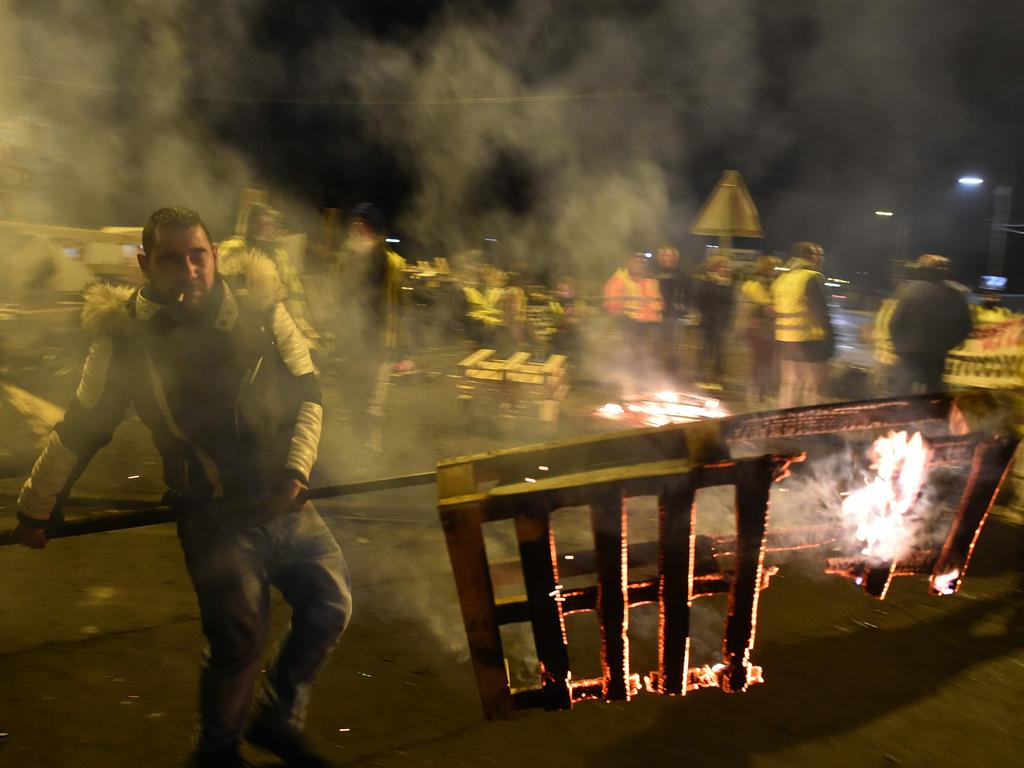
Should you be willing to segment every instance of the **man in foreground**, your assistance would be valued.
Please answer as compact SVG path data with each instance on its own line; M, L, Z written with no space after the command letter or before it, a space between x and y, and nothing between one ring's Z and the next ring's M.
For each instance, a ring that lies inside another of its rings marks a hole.
M299 500L316 458L322 422L319 387L306 343L281 303L284 293L273 265L264 260L249 262L234 291L218 272L218 254L199 215L183 208L164 208L154 212L145 226L139 263L148 281L135 291L98 285L88 290L82 321L94 336L76 395L37 461L18 498L19 542L38 549L47 545L47 526L59 518L60 506L95 453L108 443L130 404L150 430L163 460L167 502L178 509L178 534L197 597L208 647L202 664L196 766L242 766L238 743L244 731L248 740L275 753L292 766L327 766L327 762L313 753L301 735L310 686L347 625L351 612L350 577L340 548L312 505ZM247 730L252 689L270 628L270 585L277 586L293 609L291 627L265 677Z

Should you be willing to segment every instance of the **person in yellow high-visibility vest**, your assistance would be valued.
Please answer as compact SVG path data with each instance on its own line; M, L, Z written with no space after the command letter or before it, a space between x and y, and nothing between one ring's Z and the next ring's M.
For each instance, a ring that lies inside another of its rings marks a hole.
M876 364L873 379L873 384L879 396L887 396L893 393L893 373L899 359L895 351L890 333L890 325L893 314L898 303L897 297L893 296L882 301L870 327L867 333L868 339L873 345L873 357Z
M780 273L775 268L781 265L781 259L765 255L756 262L754 273L741 285L736 325L749 344L751 369L750 393L758 402L765 403L776 390L775 378L777 365L776 357L777 351L774 336L774 319L771 286Z
M1000 295L993 291L982 291L980 303L969 305L973 327L984 325L1005 322L1013 317L1012 311L1002 304Z
M384 408L386 404L390 365L399 347L400 324L399 305L404 259L387 245L384 212L373 203L360 203L350 212L347 237L340 255L336 277L338 292L338 310L335 318L337 366L341 377L342 389L349 407L353 433L366 440L367 455L379 454L382 449Z
M271 260L276 267L282 282L288 293L285 302L286 307L307 339L317 336L307 317L304 289L296 266L287 250L282 247L279 230L280 216L279 212L262 203L253 203L244 213L242 220L243 231L221 242L218 249L221 261L227 263L237 258L242 259L250 254L253 258L262 256Z
M775 282L771 288L775 325L775 337L778 347L780 370L779 407L785 408L818 403L827 376L828 362L834 354L834 334L826 302L821 270L824 260L824 251L820 245L810 242L798 242L793 245L788 269Z

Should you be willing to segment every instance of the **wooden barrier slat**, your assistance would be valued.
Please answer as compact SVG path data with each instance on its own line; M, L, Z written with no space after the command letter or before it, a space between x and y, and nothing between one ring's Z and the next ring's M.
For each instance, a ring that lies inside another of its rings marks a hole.
M695 521L694 488L688 485L661 494L659 498L659 579L659 655L658 688L661 693L685 695L690 641L690 606L692 601L694 525Z
M746 690L748 683L749 656L755 640L757 612L766 542L770 487L774 478L775 468L771 457L766 456L754 461L741 463L737 466L735 498L737 548L734 578L729 594L728 616L726 622L723 656L727 669L723 678L723 689L736 692Z
M931 584L932 591L947 594L957 591L966 571L978 537L1007 473L1019 440L1013 437L998 437L978 443L975 449L970 471L958 510L933 569Z
M482 514L478 507L449 510L442 513L442 523L451 565L455 579L472 662L485 715L489 718L508 716L512 710L512 698L504 662L504 656L493 592L490 580L482 528Z
M548 512L542 500L535 499L514 518L537 656L541 666L546 709L568 709L571 705L569 686L569 659L557 575L556 557Z
M592 526L595 545L595 562L598 580L597 610L601 643L601 657L604 681L603 692L606 700L624 700L629 698L628 592L627 571L627 513L621 493L608 491L593 499L590 505Z

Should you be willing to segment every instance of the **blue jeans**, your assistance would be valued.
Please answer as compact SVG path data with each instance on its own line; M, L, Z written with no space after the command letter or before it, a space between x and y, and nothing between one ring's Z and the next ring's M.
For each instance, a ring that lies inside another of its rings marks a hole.
M270 585L277 587L292 608L291 626L265 676L257 700L255 716L261 720L302 728L311 686L349 622L352 606L350 575L340 547L312 505L307 503L299 513L278 516L265 523L245 529L231 529L216 522L214 512L187 516L178 523L178 533L199 604L203 630L208 642L201 669L198 749L201 753L238 741L247 723L253 687L270 628Z

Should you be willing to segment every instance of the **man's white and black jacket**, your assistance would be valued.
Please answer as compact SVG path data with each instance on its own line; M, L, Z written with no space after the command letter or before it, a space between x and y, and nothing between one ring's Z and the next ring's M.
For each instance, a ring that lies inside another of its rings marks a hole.
M107 443L131 406L150 430L163 462L164 478L172 503L196 504L215 497L242 498L266 492L285 474L307 482L317 455L323 416L320 388L307 343L281 302L284 292L271 262L253 258L222 266L227 279L219 274L202 316L185 322L172 309L152 301L148 284L136 289L98 284L87 290L82 322L93 337L78 389L62 421L54 428L18 498L19 519L28 525L45 526L96 452Z

